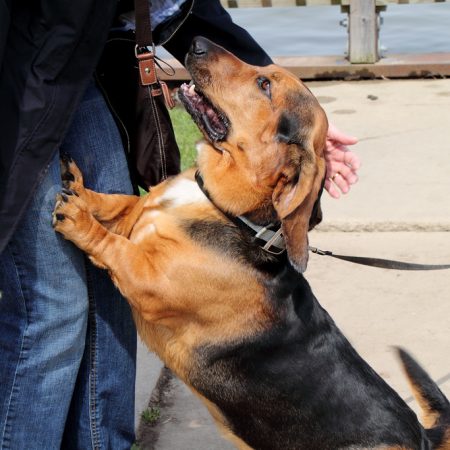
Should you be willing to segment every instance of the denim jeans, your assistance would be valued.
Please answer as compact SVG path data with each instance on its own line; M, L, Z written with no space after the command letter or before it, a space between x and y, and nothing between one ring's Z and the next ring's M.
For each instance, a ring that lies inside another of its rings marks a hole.
M52 229L51 217L56 195L61 189L58 151L13 237L0 259L0 449L28 450L77 449L129 449L134 439L134 400L136 333L129 306L113 285L106 271L94 267L80 250ZM86 187L105 193L132 193L124 151L117 128L98 88L92 83L87 90L60 150L70 155L82 170Z

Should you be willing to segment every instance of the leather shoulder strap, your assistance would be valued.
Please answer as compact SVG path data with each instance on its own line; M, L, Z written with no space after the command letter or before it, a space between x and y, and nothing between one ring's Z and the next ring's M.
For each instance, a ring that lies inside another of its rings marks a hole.
M153 43L151 24L150 4L149 0L134 0L135 8L136 30L136 43L139 48L152 47Z

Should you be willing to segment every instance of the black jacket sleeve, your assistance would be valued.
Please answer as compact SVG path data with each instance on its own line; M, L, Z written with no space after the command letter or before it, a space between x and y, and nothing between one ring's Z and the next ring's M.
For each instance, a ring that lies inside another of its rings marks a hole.
M233 22L229 14L221 5L219 0L195 0L193 8L191 12L183 24L169 41L164 46L170 53L182 63L188 51L193 38L197 36L203 36L220 45L234 54L247 63L260 66L264 66L272 63L272 60L256 41L251 36L248 32Z
M0 0L0 71L2 66L3 56L6 44L8 29L9 31L10 19L11 0Z

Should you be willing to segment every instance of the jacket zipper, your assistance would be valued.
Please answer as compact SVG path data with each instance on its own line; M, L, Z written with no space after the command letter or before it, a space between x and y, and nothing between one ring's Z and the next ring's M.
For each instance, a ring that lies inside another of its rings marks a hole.
M191 13L192 12L195 0L192 0L189 9L182 20L180 21L178 25L169 37L165 40L160 43L156 44L162 46L168 42L176 33L183 24L184 24L188 17Z
M156 106L154 97L153 97L151 88L147 85L147 91L151 105L158 138L158 145L160 154L161 166L161 179L163 180L167 179L167 168L166 155L163 137L162 138L162 133L159 115L158 114L158 110Z

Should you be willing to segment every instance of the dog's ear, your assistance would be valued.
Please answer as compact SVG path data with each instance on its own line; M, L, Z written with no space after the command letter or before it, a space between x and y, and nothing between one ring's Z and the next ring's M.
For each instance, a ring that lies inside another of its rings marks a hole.
M321 205L321 198L323 191L325 183L325 176L322 180L321 189L320 187L319 193L314 205L310 216L309 225L309 231L310 231L322 222L323 218L323 215Z
M325 163L323 156L326 132L322 128L318 128L308 137L298 138L298 127L292 119L283 119L280 123L280 128L284 131L282 139L288 146L286 163L272 195L272 202L282 224L282 229L290 262L299 272L305 272L308 260L308 231L321 220L320 198L325 172Z

